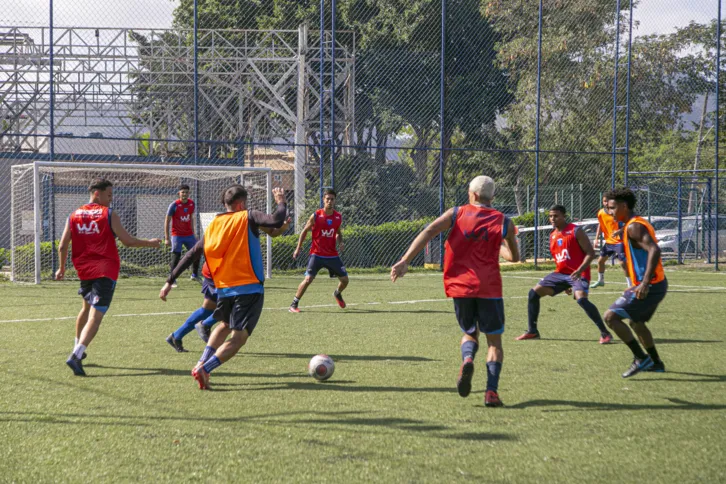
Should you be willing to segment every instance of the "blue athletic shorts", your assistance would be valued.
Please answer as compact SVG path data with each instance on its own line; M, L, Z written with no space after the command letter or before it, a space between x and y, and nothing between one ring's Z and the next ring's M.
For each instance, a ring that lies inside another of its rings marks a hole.
M197 241L194 235L188 236L172 236L172 252L181 252L183 246L188 250L194 247Z
M463 332L469 335L475 335L477 328L481 332L487 334L503 334L505 321L503 299L467 298L454 298L454 306L457 320Z
M249 335L251 335L257 324L261 315L264 299L264 293L253 293L219 298L217 302L217 307L213 314L214 319L227 323L230 329L240 331L246 329Z
M600 257L613 257L618 259L619 261L624 262L626 255L625 257L624 247L622 243L614 244L606 244L601 247L600 252Z
M651 286L646 299L637 299L633 288L624 291L626 292L611 305L609 309L617 314L622 318L629 319L634 322L644 323L649 321L654 314L658 306L663 300L667 294L668 284L667 279Z
M334 277L347 277L347 272L339 256L331 257L323 257L315 255L311 255L309 259L305 275L308 276L315 277L320 270L324 268L328 270L331 278Z
M571 288L575 291L582 291L588 294L589 288L589 281L584 279L577 280L573 280L570 275L561 274L561 273L554 272L549 274L539 281L538 286L547 287L554 289L554 296L564 291L569 288Z
M213 280L205 277L203 277L201 293L204 295L204 298L212 301L217 302L218 298L216 288Z
M108 310L114 294L116 282L109 278L98 278L89 280L81 280L78 292L83 298L87 302L97 310L104 313Z

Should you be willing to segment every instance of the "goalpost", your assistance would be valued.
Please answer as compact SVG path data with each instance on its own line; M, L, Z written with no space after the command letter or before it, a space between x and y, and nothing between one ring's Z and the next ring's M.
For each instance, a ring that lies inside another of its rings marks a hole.
M190 198L196 203L195 226L199 237L215 213L225 211L221 201L222 191L231 184L241 184L248 189L247 208L269 213L272 208L272 170L267 167L258 167L63 162L37 162L13 166L11 170L11 280L15 282L31 282L38 284L43 280L52 280L58 265L57 247L70 212L89 201L88 187L92 178L102 177L112 180L114 193L112 207L129 233L141 238L164 238L164 220L170 203L177 199L178 185L185 184L190 185ZM126 248L118 241L122 277L165 277L169 273L170 249ZM271 276L271 238L261 233L261 243L266 276ZM67 279L75 278L69 252Z

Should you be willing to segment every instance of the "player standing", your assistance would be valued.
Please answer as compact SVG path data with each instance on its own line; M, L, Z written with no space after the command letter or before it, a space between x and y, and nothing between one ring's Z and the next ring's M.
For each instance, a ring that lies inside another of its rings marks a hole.
M334 210L336 198L336 191L327 188L323 196L324 208L318 210L311 216L300 234L297 246L293 254L294 260L298 257L308 232L312 230L312 242L308 264L304 279L299 286L288 311L295 313L301 312L298 306L300 300L320 270L324 268L328 270L331 278L337 276L339 280L339 284L333 294L339 306L344 309L346 305L341 292L347 287L349 280L347 272L339 255L344 247L341 229L342 217L340 213Z
M161 239L143 240L130 235L124 228L117 213L110 208L113 196L113 183L103 178L93 179L89 187L90 201L73 212L67 220L58 250L60 266L56 273L56 280L62 280L65 275L69 244L72 250L72 262L80 280L80 288L78 292L83 298L82 308L76 320L76 334L74 350L66 362L76 376L86 376L81 360L85 357L85 351L95 336L112 300L120 268L120 261L115 236L127 247L143 247L160 248Z
M566 221L566 208L561 205L554 205L549 212L549 219L554 231L550 234L550 251L556 262L556 270L543 278L528 294L528 331L515 339L519 340L540 339L540 334L537 328L537 323L540 311L540 299L545 296L554 296L564 291L574 291L574 296L577 302L595 324L600 332L600 344L606 344L612 342L612 337L607 329L597 308L588 298L588 292L591 272L590 265L595 256L593 247L584 231L576 225Z
M178 264L181 257L182 248L189 250L195 245L197 241L195 235L195 205L194 201L189 198L190 186L185 184L179 185L178 194L179 198L170 204L168 208L164 223L165 245L172 247L172 256L170 264L170 271L174 269ZM192 273L190 279L195 280L199 280L199 260L192 265ZM170 225L171 227L171 238L170 235Z
M607 324L631 350L634 356L633 364L621 377L627 378L641 371L665 372L665 367L659 356L651 333L646 324L652 317L661 301L665 298L668 288L668 283L662 266L661 253L652 225L645 219L633 213L637 198L630 189L619 189L608 193L608 208L617 221L624 223L623 241L629 275L635 286L627 289L605 314ZM628 326L624 324L623 319L629 319L631 327L647 352L644 352Z
M184 257L179 265L174 269L160 292L160 299L165 300L172 287L173 280L190 265L204 254L217 291L217 307L213 316L224 324L215 327L201 360L203 364L198 365L191 371L201 390L209 388L209 373L234 356L245 343L255 328L261 314L264 298L264 269L259 236L261 227L280 228L285 221L286 203L283 188L274 188L273 194L278 205L275 214L268 215L256 210L246 210L247 190L239 184L225 189L223 200L227 212L216 216L208 226L202 239ZM217 336L230 330L233 336L227 341Z
M604 243L600 250L600 256L598 260L598 280L590 285L590 289L600 287L605 285L604 276L606 262L608 258L617 258L620 262L622 268L625 274L627 286L630 287L631 283L626 266L623 244L618 234L621 230L622 226L609 212L607 208L608 200L605 195L602 200L603 206L598 212L597 217L599 222L594 241L598 242L601 232L604 239Z
M391 278L393 282L405 275L414 256L421 252L429 241L442 232L451 229L445 244L444 271L444 286L447 297L453 298L456 317L464 334L461 341L462 364L457 382L457 389L460 396L469 396L474 368L474 359L478 349L480 332L485 333L488 345L487 360L487 383L484 403L488 407L498 407L503 405L498 395L498 386L503 360L502 336L505 320L499 259L500 255L510 262L519 261L519 252L513 223L504 215L491 207L495 188L494 180L486 176L478 176L472 180L469 186L469 204L450 209L432 223L417 236L399 262L392 267Z

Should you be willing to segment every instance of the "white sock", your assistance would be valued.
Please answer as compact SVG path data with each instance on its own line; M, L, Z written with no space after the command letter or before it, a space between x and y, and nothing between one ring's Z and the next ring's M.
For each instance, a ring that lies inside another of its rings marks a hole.
M628 287L631 287L632 285L631 279L628 277L626 277L626 282Z
M78 346L79 341L80 340L76 337L75 339L74 337L74 348L77 344Z
M75 349L74 347L73 354L77 357L75 358L81 359L83 354L87 347L81 344L76 344Z
M598 272L598 282L604 282L604 272Z

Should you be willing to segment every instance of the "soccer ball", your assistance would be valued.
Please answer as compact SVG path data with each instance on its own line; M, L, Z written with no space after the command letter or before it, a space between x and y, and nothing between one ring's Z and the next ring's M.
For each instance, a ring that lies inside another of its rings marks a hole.
M325 381L333 375L335 367L334 361L327 355L321 354L313 357L308 364L308 374L319 381Z

